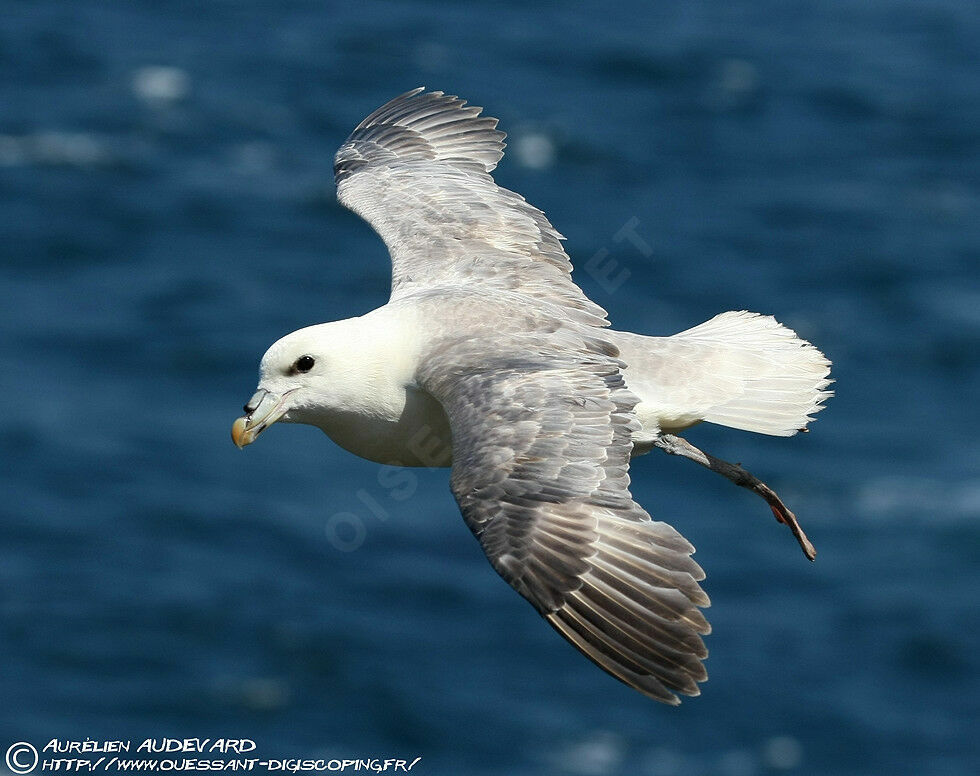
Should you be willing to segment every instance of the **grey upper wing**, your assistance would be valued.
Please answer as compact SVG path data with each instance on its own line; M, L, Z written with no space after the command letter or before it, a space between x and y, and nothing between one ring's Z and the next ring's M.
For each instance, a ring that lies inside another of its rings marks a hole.
M561 237L541 211L527 203L520 195L497 186L489 174L503 155L504 134L496 129L496 119L479 116L481 108L467 106L457 97L416 89L390 101L362 121L334 157L338 201L363 217L383 239L392 257L392 299L428 288L477 284L486 288L526 293L539 300L560 304L581 323L608 325L602 308L590 301L571 279L571 264L561 245Z
M454 442L451 487L468 526L478 538L493 567L570 642L607 672L647 695L666 703L679 703L676 693L695 695L706 674L701 661L708 654L700 636L710 630L698 607L710 604L697 582L705 575L690 557L693 547L669 525L653 520L630 496L628 472L635 397L625 389L616 360L598 355L573 357L534 350L535 356L491 359L475 368L461 368L459 354L449 349L422 367L422 385L442 402L449 418Z

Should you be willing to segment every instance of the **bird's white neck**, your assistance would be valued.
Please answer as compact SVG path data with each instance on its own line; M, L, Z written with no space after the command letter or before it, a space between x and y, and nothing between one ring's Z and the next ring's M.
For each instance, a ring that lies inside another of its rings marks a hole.
M358 318L313 326L308 331L313 341L329 342L330 379L319 399L291 409L285 420L318 426L341 447L368 460L405 466L448 466L452 459L447 418L438 402L415 386L415 375L423 345L415 311L405 305L387 305Z

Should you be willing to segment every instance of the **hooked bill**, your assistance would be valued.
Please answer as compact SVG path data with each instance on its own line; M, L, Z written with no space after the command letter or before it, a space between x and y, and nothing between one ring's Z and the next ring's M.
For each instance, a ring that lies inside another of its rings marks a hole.
M243 416L235 420L231 429L231 434L233 442L239 449L243 449L247 442L242 441L248 421L247 417Z

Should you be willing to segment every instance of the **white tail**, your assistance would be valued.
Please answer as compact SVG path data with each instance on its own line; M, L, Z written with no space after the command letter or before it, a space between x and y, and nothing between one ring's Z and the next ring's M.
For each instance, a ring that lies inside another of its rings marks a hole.
M769 316L743 311L733 311L721 314L669 339L700 343L710 350L722 349L724 358L715 362L723 373L717 376L736 384L739 390L727 396L718 397L718 401L704 411L702 420L735 428L778 436L788 436L805 429L812 415L823 408L822 402L834 394L826 389L831 382L828 378L831 362L815 347Z
M803 429L833 392L827 390L830 361L816 348L769 316L740 311L723 313L702 324L670 337L650 337L621 332L613 333L627 365L626 382L641 400L636 411L646 433L635 436L638 444L652 440L658 431L676 432L702 421L775 436L790 436Z

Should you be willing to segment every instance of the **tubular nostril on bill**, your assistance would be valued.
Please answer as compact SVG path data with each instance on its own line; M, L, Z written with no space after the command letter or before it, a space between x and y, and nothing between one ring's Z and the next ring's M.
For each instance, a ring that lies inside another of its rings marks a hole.
M264 389L259 389L246 403L243 407L244 413L249 416L253 414L258 409L268 392Z

